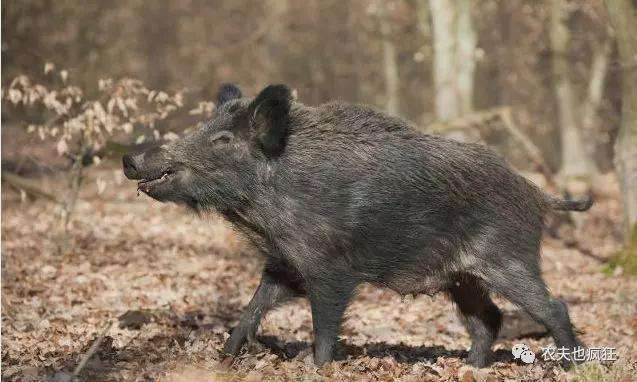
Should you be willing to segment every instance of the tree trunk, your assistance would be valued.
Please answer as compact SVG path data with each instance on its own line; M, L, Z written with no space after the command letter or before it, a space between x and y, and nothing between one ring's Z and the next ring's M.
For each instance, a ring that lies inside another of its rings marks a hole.
M577 106L571 82L569 78L570 66L568 58L568 50L570 43L570 32L566 23L568 16L566 0L552 0L551 7L551 26L550 35L552 50L553 72L556 96L559 112L559 125L561 140L561 162L560 177L566 186L573 180L583 180L589 185L594 166L593 162L586 152L581 133L576 112Z
M434 81L436 92L436 114L439 121L446 122L460 117L473 111L473 90L475 66L475 51L477 40L471 17L471 0L429 0L432 23L434 54Z
M391 21L388 15L387 4L384 0L380 0L376 2L382 42L384 61L384 72L386 92L386 109L389 114L396 115L399 113L399 77L395 46L392 40L392 32Z
M475 65L475 52L477 41L477 37L473 25L471 15L471 0L456 0L457 11L456 34L456 61L457 73L456 77L459 102L459 111L461 115L468 114L473 111L473 92Z
M421 52L424 56L422 61L427 63L427 70L430 70L429 63L433 50L431 46L433 42L430 18L430 11L428 3L426 0L418 0L416 3L416 12L418 27L418 29L421 33L424 44L421 48ZM431 99L431 89L426 86L422 86L422 91L423 107L421 117L423 122L430 122L427 117L428 113L429 103Z
M167 18L166 15L171 14L171 2L167 0L162 0L148 3L143 9L144 17L140 24L141 28L140 35L143 36L143 47L147 61L146 68L153 68L147 72L147 80L149 85L154 88L163 89L170 83L171 77L171 64L168 58L174 46L178 45L178 36L177 29L179 24L173 17Z
M456 36L455 21L456 17L455 4L455 0L429 0L432 19L433 40L434 50L434 81L436 96L436 114L439 121L446 122L459 117L460 115L460 109L458 91L456 84Z
M265 3L267 15L262 21L270 23L262 46L264 58L263 61L263 67L265 71L264 85L279 83L285 83L285 76L283 72L285 57L285 43L284 39L285 25L284 18L288 8L287 0L269 0Z
M421 0L417 2L417 10L418 28L423 37L423 38L426 43L432 40L432 32L430 26L430 12L429 7L426 0Z
M607 74L611 47L609 39L607 39L602 43L597 45L594 49L589 83L586 100L582 109L582 127L585 133L590 133L594 125L598 109L602 99L606 74Z
M603 42L595 46L593 50L593 58L586 100L583 105L581 113L582 115L581 123L582 131L584 136L594 136L597 132L595 130L597 119L597 113L602 99L606 75L608 71L608 65L610 60L611 46L609 38L605 38ZM596 146L596 140L590 139L585 141L587 154L589 157L593 157ZM599 168L595 167L593 170L597 173Z
M622 97L622 120L615 146L615 163L623 197L626 240L626 252L632 257L633 270L637 269L637 4L628 0L606 0L606 5L615 31L622 71L621 75Z

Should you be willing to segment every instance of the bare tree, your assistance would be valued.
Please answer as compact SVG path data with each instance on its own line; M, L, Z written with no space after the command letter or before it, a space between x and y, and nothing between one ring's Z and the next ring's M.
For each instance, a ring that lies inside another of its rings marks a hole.
M598 113L602 100L604 91L606 75L607 75L611 53L611 40L609 35L605 35L603 40L595 43L593 47L593 52L592 63L590 71L590 78L587 90L587 95L581 108L581 128L583 136L594 136L598 134L597 126L599 123ZM594 158L595 154L597 140L593 139L586 139L585 146L586 153L589 157ZM596 175L598 171L597 165L593 169Z
M458 117L460 113L459 109L455 77L455 42L454 23L455 13L454 0L430 0L430 4L432 20L432 26L434 41L434 82L436 94L436 114L438 119L442 121L448 121Z
M551 22L550 35L552 50L552 60L555 92L559 113L559 128L561 139L561 162L560 177L565 185L574 180L583 180L590 185L591 176L596 172L595 164L590 156L586 152L578 119L578 103L569 75L570 71L569 48L571 37L567 22L569 14L568 6L565 0L551 0Z
M155 88L165 88L171 80L170 65L172 64L166 59L170 56L169 52L172 47L179 45L177 34L178 21L172 17L166 17L167 14L171 14L171 2L167 0L162 0L149 3L144 5L145 17L139 22L140 34L144 37L141 48L146 52L146 65L154 70L147 71L148 83Z
M285 47L285 29L286 25L284 17L288 9L288 5L287 0L269 0L264 3L266 8L267 16L264 20L266 30L263 48L263 54L264 56L263 63L265 67L265 83L276 83L285 82L283 76L282 71Z
M597 112L601 103L604 88L605 80L608 70L608 66L610 59L611 47L610 40L607 35L603 41L597 43L593 48L593 55L590 73L590 78L587 91L587 96L582 107L582 129L584 134L593 132L594 127L597 117ZM592 156L592 149L589 150Z
M476 33L473 26L471 15L471 0L429 0L432 23L434 46L434 82L436 90L436 114L439 120L446 121L457 118L472 111L473 107L473 87L475 64Z
M457 88L459 99L460 114L467 114L473 111L473 96L475 64L475 52L477 41L477 35L474 29L471 17L471 0L456 0L457 13L456 28L456 39L457 43L456 62L458 72L457 75Z
M395 45L392 40L392 28L391 21L388 14L392 4L382 0L376 0L376 8L380 29L382 42L384 63L384 71L386 94L386 109L389 114L397 115L399 111L399 77L398 68Z
M626 239L626 253L632 259L633 269L637 268L635 264L637 260L637 5L634 1L626 0L606 0L606 4L613 27L615 31L622 71L622 120L615 146L615 163L620 182L623 197Z

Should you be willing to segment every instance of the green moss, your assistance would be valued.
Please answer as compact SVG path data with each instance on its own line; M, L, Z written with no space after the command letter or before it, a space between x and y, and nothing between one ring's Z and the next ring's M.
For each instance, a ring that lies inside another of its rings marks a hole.
M612 259L606 263L603 267L601 271L605 276L609 277L613 276L614 272L618 265L616 261L616 259Z
M625 274L633 275L637 275L637 222L629 229L628 239L623 249L617 253L614 260L608 265L611 267L621 266L623 269ZM606 273L607 268L602 271Z
M632 380L632 371L623 363L616 363L609 365L602 365L596 362L589 362L582 365L578 365L569 372L567 378L568 382L610 382Z

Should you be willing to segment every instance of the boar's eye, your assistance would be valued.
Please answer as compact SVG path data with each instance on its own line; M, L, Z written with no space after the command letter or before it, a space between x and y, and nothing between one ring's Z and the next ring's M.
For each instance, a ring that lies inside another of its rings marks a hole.
M211 142L216 144L219 143L225 144L229 143L234 139L234 135L232 132L225 130L217 132L210 139Z

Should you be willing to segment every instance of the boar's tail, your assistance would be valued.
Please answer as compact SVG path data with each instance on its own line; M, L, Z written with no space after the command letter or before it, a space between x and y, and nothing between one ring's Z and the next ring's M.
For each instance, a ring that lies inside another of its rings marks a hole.
M563 199L559 198L549 195L545 195L545 200L547 204L550 208L554 210L569 211L585 211L589 209L593 204L593 198L589 196L585 198L573 200L569 199Z

